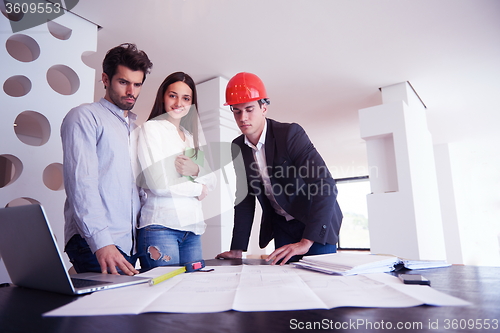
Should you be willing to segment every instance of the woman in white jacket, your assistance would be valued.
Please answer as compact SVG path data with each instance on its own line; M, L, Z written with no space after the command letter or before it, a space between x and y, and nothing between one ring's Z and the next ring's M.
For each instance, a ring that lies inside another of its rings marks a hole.
M141 171L138 184L142 189L142 205L137 236L137 250L140 254L141 269L167 265L183 265L189 262L202 259L201 235L205 231L206 225L204 221L201 202L216 185L216 177L210 171L199 143L197 97L195 84L190 76L182 72L177 72L168 76L159 87L154 105L148 120L140 127L138 135L138 155Z

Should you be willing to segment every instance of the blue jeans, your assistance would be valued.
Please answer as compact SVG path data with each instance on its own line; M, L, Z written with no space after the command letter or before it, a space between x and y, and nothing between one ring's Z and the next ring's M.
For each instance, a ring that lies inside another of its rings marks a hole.
M172 229L159 225L149 225L138 230L137 237L139 257L142 269L148 269L159 266L175 266L182 265L194 261L202 260L202 255L201 236L191 232Z
M65 251L67 254L77 273L94 272L101 273L101 268L98 261L96 256L91 250L87 242L84 238L77 234L72 237L68 242L65 247ZM137 260L137 255L129 256L119 249L118 249L128 262L129 261L134 267ZM121 271L117 268L118 272Z
M305 227L300 221L296 220L292 220L285 222L290 224L290 230L284 230L283 224L277 225L276 223L273 227L274 233L274 238L275 248L277 249L285 245L299 242L302 238L302 232ZM333 253L337 253L337 248L336 244L329 244L327 243L324 245L320 243L314 242L307 253L305 255L315 255ZM304 255L297 255L291 258L288 262L296 262L300 260Z

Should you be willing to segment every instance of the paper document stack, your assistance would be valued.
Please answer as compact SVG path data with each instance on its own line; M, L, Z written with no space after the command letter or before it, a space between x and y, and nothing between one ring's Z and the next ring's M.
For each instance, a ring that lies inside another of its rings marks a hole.
M404 267L408 269L421 269L434 268L451 266L452 265L448 263L444 260L423 260L425 261L419 260L414 260L400 259Z
M305 256L298 262L293 264L299 267L319 271L324 273L342 275L346 276L349 275L388 272L393 271L403 267L410 269L418 269L451 266L445 261L430 261L408 260L398 258L398 257L386 255L377 255L357 253L335 253L333 254L328 254Z

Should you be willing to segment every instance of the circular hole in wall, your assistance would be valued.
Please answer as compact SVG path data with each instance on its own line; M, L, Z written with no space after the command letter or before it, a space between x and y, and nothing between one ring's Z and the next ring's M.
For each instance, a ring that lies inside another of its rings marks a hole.
M40 48L37 42L32 38L26 35L20 34L12 36L6 41L6 48L9 54L14 58L19 61L26 62L30 62L35 60L39 57L40 53Z
M80 82L78 75L70 67L63 65L53 65L47 72L47 80L52 89L57 92L63 95L71 95L75 93L79 88Z
M43 172L43 181L46 187L52 190L57 191L64 189L63 176L63 167L61 163L52 163L45 168Z
M21 11L18 12L20 13L16 13L12 10L9 10L12 12L8 13L7 10L6 6L8 2L9 3L12 5L13 5L13 3L8 1L0 1L0 10L5 17L11 21L12 21L16 22L21 20L24 16L24 13Z
M49 30L52 35L57 38L61 40L66 40L70 38L72 33L72 30L64 26L53 21L48 21L47 24Z
M81 56L81 59L84 64L89 67L93 69L97 67L98 69L101 64L102 67L102 62L101 55L98 55L97 52L93 51L84 51Z
M39 201L32 198L24 197L20 197L22 198L17 198L9 202L6 206L7 207L11 207L27 205L36 204L40 204L40 202Z
M16 157L12 155L8 154L2 154L0 157L0 188L4 187L15 182L19 178L21 174L23 169L23 165L21 161Z
M32 111L24 111L19 114L16 118L14 125L14 130L19 140L26 144L34 146L40 146L45 144L49 140L51 131L50 124L46 117L38 112Z
M9 78L5 81L3 86L4 92L10 96L15 97L20 97L28 94L31 89L32 85L30 80L26 77L21 75L17 75Z

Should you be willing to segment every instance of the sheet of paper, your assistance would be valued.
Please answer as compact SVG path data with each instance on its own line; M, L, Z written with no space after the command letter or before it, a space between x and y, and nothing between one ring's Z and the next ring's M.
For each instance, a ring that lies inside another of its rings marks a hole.
M326 304L327 308L332 308L345 306L362 307L408 307L420 305L426 303L419 300L414 299L392 288L385 283L370 278L370 276L375 274L348 276L329 275L312 271L301 270L299 273L301 277L311 290Z
M159 297L154 300L151 304L144 308L143 312L168 312L191 313L205 313L227 311L232 309L233 303L238 286L243 266L215 266L205 268L215 270L211 272L196 272L182 275L182 280Z
M312 271L303 270L299 270L298 273L305 282L325 303L330 308L345 306L368 307L408 307L421 305L425 304L439 306L459 306L470 305L470 303L461 299L446 294L438 291L428 286L412 285L406 285L396 277L385 273L376 273L363 275L349 276L340 276L328 275Z
M442 306L463 306L472 305L472 303L463 300L446 294L438 291L428 286L414 285L406 285L401 283L390 286L402 293L414 298L425 304L429 305Z
M380 273L378 274L372 274L366 275L370 278L389 285L400 292L420 301L423 304L439 306L463 306L472 305L471 303L455 297L448 295L428 286L422 285L405 285L400 279L395 276L387 274Z
M405 285L395 277L384 273L350 276L336 276L298 268L290 265L282 266L272 266L244 265L242 266L215 266L213 272L198 272L181 274L154 286L144 284L96 292L45 314L45 316L72 316L134 314L152 312L204 313L232 310L243 311L277 311L315 309L320 308L327 309L346 306L365 307L408 307L426 304L441 306L462 306L470 303L448 295L427 286L417 286ZM168 267L154 270L142 276L154 277L168 272L179 267Z
M328 308L321 300L304 282L296 273L295 269L289 265L279 266L243 266L242 274L239 287L234 302L233 309L240 311L269 311L323 308Z
M134 314L142 313L144 308L150 304L163 293L183 279L177 276L152 287L147 283L119 288L100 291L84 296L73 302L45 314L47 316L70 316L103 315ZM156 268L146 273L137 275L141 276L153 278L169 272L180 267L163 267Z

